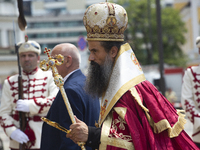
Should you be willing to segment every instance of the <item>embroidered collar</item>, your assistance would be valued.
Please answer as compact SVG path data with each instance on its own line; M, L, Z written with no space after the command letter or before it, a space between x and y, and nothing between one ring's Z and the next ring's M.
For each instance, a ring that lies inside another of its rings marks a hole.
M35 69L28 73L24 71L23 72L24 75L31 75L35 74L38 70L38 67L35 68Z

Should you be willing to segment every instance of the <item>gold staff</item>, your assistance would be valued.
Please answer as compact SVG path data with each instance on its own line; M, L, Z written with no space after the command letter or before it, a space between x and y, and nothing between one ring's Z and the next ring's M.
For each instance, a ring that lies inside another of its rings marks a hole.
M40 67L43 71L47 71L50 67L52 69L53 77L54 75L54 80L55 84L59 87L60 90L64 101L70 117L72 122L72 123L76 123L73 112L65 91L63 87L64 83L63 79L60 74L59 76L56 66L56 65L60 65L64 62L64 58L61 54L57 55L53 58L50 55L50 49L45 48L44 54L45 53L46 53L48 57L48 60L44 60L40 62ZM58 129L63 131L63 127L59 126L59 124L51 121L43 117L42 120L46 122L50 125L54 127L58 128ZM82 150L86 150L84 146L86 144L83 142L78 142L78 144L81 148ZM64 132L69 130L65 129L64 128ZM58 61L58 59L61 59L61 62Z
M58 123L51 121L48 119L44 117L41 117L42 120L48 124L66 133L70 133L70 130L68 130L65 128L59 125Z

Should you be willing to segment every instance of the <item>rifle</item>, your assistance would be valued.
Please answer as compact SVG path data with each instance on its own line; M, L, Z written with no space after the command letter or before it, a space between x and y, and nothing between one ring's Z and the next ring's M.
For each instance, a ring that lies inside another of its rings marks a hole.
M15 28L14 23L13 21L14 34L15 46L15 50L17 54L18 70L19 70L18 81L18 99L23 99L23 85L22 80L21 67L19 57L18 47L16 43L15 32ZM26 125L26 116L25 112L19 112L19 116L20 128L21 131L25 131ZM26 145L25 143L21 144L20 142L19 149L21 150L25 150Z
M15 44L15 48L17 55L18 68L19 72L18 81L18 99L23 99L23 85L22 81L21 68L19 58L18 45L17 47L15 36L15 29L14 31L14 36ZM19 17L18 18L18 25L21 30L24 31L27 25L24 15L23 10L23 0L17 0L18 4ZM19 112L19 118L20 126L20 130L24 132L26 127L26 116L25 112ZM21 144L20 142L19 146L19 150L25 150L26 146L26 144L25 143Z
M18 4L19 17L18 18L18 24L19 28L23 31L26 29L27 25L24 15L23 10L23 0L17 0ZM15 42L15 47L17 55L18 65L19 72L18 81L18 93L19 99L23 99L23 86L22 81L21 68L19 58L18 46L16 44L16 40ZM20 130L24 132L24 131L26 127L26 117L24 112L19 112L20 129ZM20 142L19 146L19 150L25 150L26 145L25 143L21 144Z
M15 48L17 54L17 58L19 74L18 79L18 99L23 99L23 86L21 70L20 62L19 57L18 47L16 43L15 34L15 29L14 31ZM27 25L24 15L23 8L23 0L17 0L19 14L18 19L18 25L21 31L24 31L26 29ZM26 113L24 112L19 112L19 118L20 126L20 130L24 132L26 128ZM20 142L19 146L19 150L25 150L26 146L26 144L25 143L21 144Z

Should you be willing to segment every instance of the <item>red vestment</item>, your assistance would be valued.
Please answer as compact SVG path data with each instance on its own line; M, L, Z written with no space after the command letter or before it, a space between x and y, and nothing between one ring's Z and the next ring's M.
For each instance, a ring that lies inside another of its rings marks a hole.
M136 57L128 43L121 46L121 47L116 58L110 79L108 87L105 94L102 98L101 105L101 110L99 120L99 126L101 126L101 134L99 150L197 150L199 149L183 129L186 122L183 114L175 109L172 105L150 82L146 80L141 67L138 62Z
M172 132L179 132L179 126L181 129L181 120L179 123L177 129L173 128L178 121L180 117L177 112L167 99L148 81L144 81L135 86L144 107L144 109L138 103L134 96L132 94L130 90L125 93L117 102L111 111L110 114L103 124L102 131L101 146L100 149L104 147L102 145L106 145L106 149L113 150L123 150L127 149L144 150L198 150L198 149L191 139L183 129L180 133L174 134L174 137L169 137ZM143 110L146 108L149 110L148 114L151 119L149 121L145 111ZM106 128L109 129L109 133L106 137L104 131ZM155 125L150 125L152 120ZM169 125L165 122L169 122L170 127ZM123 109L127 111L123 112ZM133 142L133 148L131 145ZM102 142L102 137L104 139ZM108 127L110 124L110 128ZM122 115L124 118L123 120Z

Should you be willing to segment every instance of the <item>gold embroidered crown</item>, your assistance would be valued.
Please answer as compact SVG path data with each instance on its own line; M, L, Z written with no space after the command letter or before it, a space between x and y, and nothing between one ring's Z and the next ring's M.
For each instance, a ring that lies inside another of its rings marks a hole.
M106 2L101 2L103 3L94 4L88 7L84 14L83 21L84 24L87 32L87 40L102 41L124 41L124 31L126 30L128 22L128 18L126 10L121 6L117 4Z

